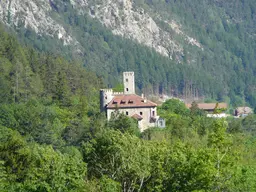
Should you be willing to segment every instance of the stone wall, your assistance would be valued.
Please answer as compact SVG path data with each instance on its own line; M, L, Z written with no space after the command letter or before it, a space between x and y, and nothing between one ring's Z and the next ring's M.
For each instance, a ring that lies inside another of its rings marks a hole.
M138 126L139 124L140 131L142 132L147 129L147 128L156 126L155 122L152 122L150 121L153 116L153 113L155 118L157 117L157 111L156 107L151 107L153 108L126 108L118 109L119 112L129 116L130 117L136 114L140 115L143 119L139 121ZM107 115L108 121L111 117L111 113L115 112L117 110L115 109L108 109L107 111Z

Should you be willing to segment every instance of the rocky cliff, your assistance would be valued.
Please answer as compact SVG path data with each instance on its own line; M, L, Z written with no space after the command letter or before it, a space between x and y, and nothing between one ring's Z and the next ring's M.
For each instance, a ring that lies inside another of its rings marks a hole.
M71 35L67 33L63 26L62 26L56 21L50 17L49 13L52 9L51 5L51 1L39 0L3 0L0 5L0 16L3 22L8 25L17 28L22 27L29 28L35 31L39 35L43 35L43 34L51 36L63 40L64 45L68 45L72 42L75 42L75 39Z
M168 31L160 27L155 20L161 20L161 17L152 16L142 8L134 5L133 0L106 0L102 1L82 0L71 0L66 2L55 0L3 0L0 5L0 18L5 24L15 28L23 27L31 29L39 35L46 35L60 39L64 45L80 46L72 30L67 31L67 26L65 26L60 22L61 18L61 12L56 11L58 4L71 4L78 14L88 14L93 18L97 19L105 26L111 30L113 34L128 38L154 49L161 54L167 56L172 59L174 54L176 55L178 62L183 54L183 43L175 40L174 36L179 36L178 39L182 39L186 44L190 44L199 48L202 49L201 44L195 39L187 35L182 30L182 26L177 23L173 20L167 21L162 21L171 29ZM51 17L53 12L54 12L55 17Z
M149 13L145 12L143 8L135 6L133 0L107 0L97 4L89 3L90 9L90 15L96 18L103 24L107 27L111 28L114 34L123 36L127 38L134 39L140 43L152 48L163 55L170 57L175 52L183 54L183 48L181 44L172 37L175 36L168 31L163 29L155 22L154 17L151 17ZM182 26L178 25L174 20L168 21L164 20L158 16L158 20L160 19L168 25L172 30L174 32L186 41L186 43L194 45L200 48L202 48L200 44L197 40L192 38L185 34L182 30Z

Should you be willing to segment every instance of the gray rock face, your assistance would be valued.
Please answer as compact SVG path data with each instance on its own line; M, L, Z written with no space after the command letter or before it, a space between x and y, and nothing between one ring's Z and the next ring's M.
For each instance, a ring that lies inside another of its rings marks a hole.
M96 1L88 0L88 5L90 9L89 14L93 17L98 19L102 24L111 29L114 34L122 36L127 38L132 39L142 44L154 49L162 55L167 56L171 59L173 54L183 55L183 49L179 42L176 42L170 33L162 29L157 24L152 17L141 8L135 8L133 0L105 0L98 3L94 3ZM201 49L203 49L200 43L195 39L190 37L181 31L181 27L176 22L172 20L173 21L164 21L169 27L187 43L195 46Z
M145 13L143 9L134 9L132 0L107 0L103 3L91 6L90 11L91 16L99 19L101 23L105 25L106 27L111 28L113 33L117 35L123 36L138 41L138 42L154 49L161 54L166 56L168 55L167 46L172 48L172 50L178 52L182 52L182 48L175 42L171 39L170 34L161 29L149 15Z
M45 34L63 40L64 46L72 43L79 43L69 35L64 28L64 27L59 24L50 17L48 13L52 9L50 5L49 1L43 0L3 0L0 5L0 17L5 24L12 26L18 27L22 25L26 28L29 28L35 31L39 35Z
M88 14L92 17L97 19L105 26L111 29L114 34L137 41L137 42L154 49L161 54L171 58L174 53L181 55L183 55L183 49L179 42L175 41L170 33L162 29L157 24L152 17L141 8L135 7L133 0L102 0L98 1L92 0L69 0L73 7L77 10L79 14ZM51 17L49 13L52 9L50 1L44 0L5 0L0 2L0 17L5 24L15 27L24 26L25 28L29 28L33 30L39 35L48 35L62 40L64 45L79 45L79 43L72 34L72 30L68 33L62 25ZM164 21L175 33L183 38L187 43L203 49L196 39L191 38L182 31L180 26L174 21Z

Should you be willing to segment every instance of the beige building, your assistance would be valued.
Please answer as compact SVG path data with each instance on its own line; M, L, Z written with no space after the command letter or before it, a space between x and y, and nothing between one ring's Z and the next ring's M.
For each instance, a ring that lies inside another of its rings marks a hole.
M245 117L249 115L249 114L253 114L253 110L249 107L243 106L245 107L237 107L235 110L235 114L234 115L238 117Z
M134 118L138 121L138 125L141 131L141 132L145 130L150 127L155 127L160 125L165 125L164 120L157 115L157 104L147 99L143 95L139 96L135 94L135 85L134 72L124 72L123 74L124 92L115 92L111 89L104 89L100 90L101 111L106 111L108 121L111 117L111 115L117 111L126 115Z
M198 108L205 111L206 112L211 114L212 112L213 114L215 109L220 109L227 110L228 106L226 103L197 103ZM186 106L189 110L192 106L192 104L186 104Z

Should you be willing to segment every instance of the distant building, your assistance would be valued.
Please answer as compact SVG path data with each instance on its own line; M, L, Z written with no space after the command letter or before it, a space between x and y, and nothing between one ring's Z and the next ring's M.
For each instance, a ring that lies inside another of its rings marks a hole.
M208 113L213 113L215 109L221 109L226 110L228 107L229 106L225 103L197 103L199 109L206 111ZM191 104L186 104L187 109L188 108L191 108Z
M157 116L157 104L149 100L143 96L139 96L135 94L135 87L134 72L124 72L123 74L124 92L115 92L111 89L100 89L100 101L101 111L106 112L108 121L110 119L112 114L118 111L124 114L137 120L139 128L140 128L141 132L145 130L150 127L165 127L165 121Z
M207 117L216 118L226 118L230 116L230 114L222 113L218 114L207 114Z
M253 110L249 107L243 106L245 107L237 107L235 110L235 114L234 115L238 117L243 117L248 116L248 115L253 113Z

